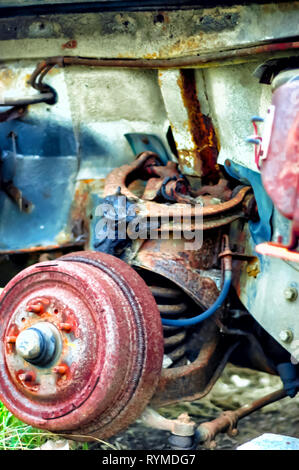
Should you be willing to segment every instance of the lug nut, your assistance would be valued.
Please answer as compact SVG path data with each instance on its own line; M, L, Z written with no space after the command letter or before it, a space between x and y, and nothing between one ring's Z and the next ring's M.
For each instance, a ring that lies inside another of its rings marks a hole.
M41 299L36 299L29 302L26 309L28 312L32 312L38 314L36 315L40 315L46 311L47 306L49 306L50 302L50 300L46 298L39 298Z
M298 296L298 292L296 288L294 287L287 287L284 291L284 296L286 300L290 301L294 301L296 300Z
M29 304L26 311L31 312L38 314L42 314L44 311L44 305L43 307L42 303L39 302L34 304Z
M59 374L59 375L63 375L67 372L68 368L66 365L59 365L61 366L57 366L53 368L53 372Z
M60 325L59 326L62 331L69 332L72 330L72 325L69 323L60 323Z
M291 342L293 338L293 334L291 330L283 330L279 333L279 337L283 342L287 343Z
M9 343L14 344L12 343L16 343L17 337L18 336L7 336L6 338L6 342Z

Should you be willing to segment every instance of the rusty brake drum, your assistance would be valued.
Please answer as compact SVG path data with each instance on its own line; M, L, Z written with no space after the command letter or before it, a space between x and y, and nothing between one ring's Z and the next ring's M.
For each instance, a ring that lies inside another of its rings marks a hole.
M37 427L61 433L69 433L87 440L86 436L109 437L132 423L141 413L153 395L161 372L163 353L163 337L160 316L156 303L148 287L135 271L121 260L106 254L84 251L67 255L52 262L36 264L24 270L8 283L0 298L1 349L0 356L0 398L10 411L23 421Z

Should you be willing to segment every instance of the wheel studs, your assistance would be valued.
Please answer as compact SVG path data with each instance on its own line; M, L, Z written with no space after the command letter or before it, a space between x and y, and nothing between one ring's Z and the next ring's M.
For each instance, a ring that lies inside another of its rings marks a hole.
M39 298L41 299L36 299L29 302L26 309L28 312L32 312L38 315L39 315L43 314L46 310L50 303L49 299L45 298Z
M60 323L59 327L62 331L69 332L72 330L72 325L69 323Z
M6 342L12 344L16 343L17 336L7 336L6 338Z
M44 311L44 306L39 302L38 302L34 304L29 304L26 311L35 313L39 315L43 313Z
M61 366L57 366L53 368L53 372L58 374L61 375L65 375L68 370L68 366L66 365L59 365Z

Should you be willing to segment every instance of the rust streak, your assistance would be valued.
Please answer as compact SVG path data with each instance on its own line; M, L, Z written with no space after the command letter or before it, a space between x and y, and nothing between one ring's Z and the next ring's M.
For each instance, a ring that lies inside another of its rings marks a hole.
M184 104L188 114L188 125L191 136L194 143L194 162L193 160L194 169L198 175L208 178L214 182L218 180L219 176L217 164L218 148L217 137L210 118L202 113L200 103L198 99L196 86L195 73L193 69L187 69L185 70L181 70L178 82L181 92Z

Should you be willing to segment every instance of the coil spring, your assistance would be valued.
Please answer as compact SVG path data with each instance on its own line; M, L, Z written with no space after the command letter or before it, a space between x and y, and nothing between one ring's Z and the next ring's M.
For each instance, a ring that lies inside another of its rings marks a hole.
M156 300L158 308L162 317L179 318L187 312L188 306L186 300L186 295L178 288L163 287L155 285L151 285L150 288L152 293ZM164 348L165 354L172 362L172 366L176 365L184 360L184 358L186 351L186 344L187 332L185 328L181 327L163 326L164 340Z

